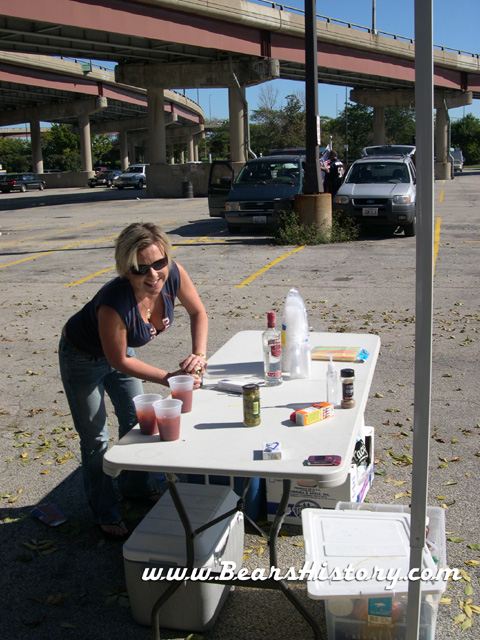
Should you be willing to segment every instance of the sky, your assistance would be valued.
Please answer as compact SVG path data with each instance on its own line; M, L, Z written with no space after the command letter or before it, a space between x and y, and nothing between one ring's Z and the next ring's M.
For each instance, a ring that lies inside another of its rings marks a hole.
M480 54L479 26L480 22L480 0L433 0L433 44L468 52ZM414 0L376 0L376 30L414 38ZM316 14L368 27L372 27L372 12L373 0L340 0L336 2L316 0ZM188 97L201 105L207 119L215 118L228 119L228 89L193 89L184 91ZM345 87L321 84L319 88L319 114L335 118L345 105ZM293 93L304 94L304 83L284 80L276 80L271 83L278 92L279 107L285 106L285 96ZM480 119L480 100L474 100L472 105L449 110L449 114L452 121L470 113ZM246 89L246 95L250 112L257 108L262 84ZM285 6L304 10L304 0L286 0ZM256 0L260 4L272 4Z

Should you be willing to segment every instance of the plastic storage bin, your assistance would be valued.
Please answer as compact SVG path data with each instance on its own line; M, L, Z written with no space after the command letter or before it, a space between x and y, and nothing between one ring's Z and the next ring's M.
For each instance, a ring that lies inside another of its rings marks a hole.
M400 579L408 574L409 564L410 511L408 507L384 505L349 503L339 503L334 512L319 512L315 510L307 510L302 513L304 531L306 562L315 561L319 567L325 562L324 574L329 574L335 568L340 569L340 579L309 580L308 591L310 597L325 600L325 611L329 640L345 640L353 638L364 640L406 640L406 616L408 597L408 581ZM443 508L429 507L427 511L428 523L427 549L424 553L423 568L428 568L432 574L446 567L445 518ZM446 585L445 579L422 582L422 590L419 633L420 640L434 640L438 604ZM400 571L395 585L392 581L342 579L342 571L349 563L355 570L362 569L371 577L373 568L386 571L394 569ZM387 584L393 588L385 589Z
M136 528L123 547L123 552L126 581L133 616L136 622L142 625L150 625L153 606L171 583L165 580L143 580L144 570L163 568L164 574L168 569L183 568L186 564L186 547L184 530L169 491L159 501ZM160 611L160 627L201 632L212 626L230 590L230 586L196 581L183 581L181 585ZM238 570L242 566L244 534L243 514L238 512L233 516L223 520L202 532L194 538L195 550L194 567L207 567L217 571L221 570L221 561L234 562ZM192 528L196 529L235 507L239 498L229 487L178 483L177 488L191 522Z

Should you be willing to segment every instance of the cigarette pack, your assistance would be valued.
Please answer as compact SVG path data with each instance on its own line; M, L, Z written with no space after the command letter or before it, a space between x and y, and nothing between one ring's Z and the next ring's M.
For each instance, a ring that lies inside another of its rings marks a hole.
M332 403L324 402L316 403L306 408L297 410L290 415L290 420L301 426L306 426L333 416L334 414L334 406Z
M218 390L242 394L242 387L247 384L253 383L263 385L264 381L260 379L254 378L224 378L217 381L216 385Z
M268 443L263 443L262 458L264 460L282 460L281 442L270 442Z
M30 514L36 517L49 526L55 527L67 521L67 518L59 511L57 507L53 504L44 503L37 506L31 510Z

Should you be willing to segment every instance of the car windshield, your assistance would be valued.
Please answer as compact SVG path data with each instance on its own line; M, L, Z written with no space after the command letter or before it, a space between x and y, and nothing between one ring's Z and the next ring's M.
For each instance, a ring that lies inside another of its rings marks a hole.
M353 164L346 178L345 183L356 184L383 183L409 183L410 179L408 169L406 165L402 163L386 162L364 162L366 163Z
M142 171L143 167L139 166L129 166L125 172L126 173L142 173Z
M291 160L285 161L271 159L260 162L247 163L242 169L238 177L237 182L239 184L253 183L260 184L298 184L300 181L300 168L298 163Z

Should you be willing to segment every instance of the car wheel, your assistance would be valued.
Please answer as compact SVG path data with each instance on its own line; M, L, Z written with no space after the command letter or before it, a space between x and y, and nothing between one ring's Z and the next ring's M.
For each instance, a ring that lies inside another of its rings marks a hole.
M39 186L39 190L42 191L40 190L44 190L44 185L42 182Z
M117 187L120 191L121 190L124 188L123 185L117 185Z
M91 188L94 188L95 185L91 184L87 185Z
M141 179L137 184L137 189L143 189L143 182Z
M415 217L411 224L405 226L404 229L404 233L406 237L412 237L416 236L416 219Z
M21 192L26 192L27 189L25 185L22 184L20 188Z

